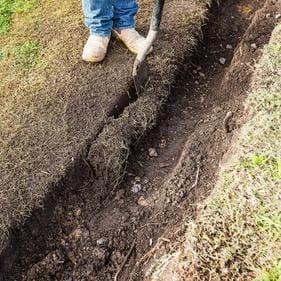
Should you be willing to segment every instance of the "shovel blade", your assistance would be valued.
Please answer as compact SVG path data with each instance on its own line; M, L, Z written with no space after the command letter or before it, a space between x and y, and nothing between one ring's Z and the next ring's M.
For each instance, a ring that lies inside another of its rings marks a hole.
M136 91L137 95L140 95L142 90L144 87L148 79L149 75L149 67L147 62L146 59L142 61L139 61L137 58L134 63L133 74L133 78L134 84Z

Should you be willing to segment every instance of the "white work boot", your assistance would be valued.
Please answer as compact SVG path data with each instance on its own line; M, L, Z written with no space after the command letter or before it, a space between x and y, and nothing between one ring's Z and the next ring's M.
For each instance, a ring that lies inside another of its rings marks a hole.
M105 58L107 51L108 46L110 39L110 37L104 37L96 35L90 35L84 47L83 53L82 55L82 59L87 62L100 62Z
M132 53L137 54L139 54L138 53L142 47L143 41L144 43L145 38L138 33L134 28L131 28L127 29L120 30L116 29L113 29L113 34L118 40L122 41L125 45ZM149 51L149 54L152 50L152 47Z

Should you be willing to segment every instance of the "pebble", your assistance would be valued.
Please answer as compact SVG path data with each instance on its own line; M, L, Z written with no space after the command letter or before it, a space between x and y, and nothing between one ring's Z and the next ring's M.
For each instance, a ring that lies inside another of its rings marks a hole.
M275 15L275 19L280 19L281 18L281 14L279 13Z
M82 211L81 208L79 208L75 210L75 215L76 217L80 217Z
M147 178L145 178L143 182L145 183L143 184L148 184L149 183L149 179Z
M141 182L141 178L137 176L135 178L135 182L139 182L137 183Z
M137 193L141 191L142 187L141 189L141 184L136 183L131 187L131 191L134 193Z
M149 148L148 153L149 151L149 156L152 157L158 157L158 154L155 148Z
M106 246L108 243L108 239L104 237L101 238L96 241L97 246Z
M228 44L226 45L226 49L232 49L233 48L232 45Z
M219 61L223 66L226 62L226 59L222 57L219 59Z
M167 142L166 139L161 139L159 146L161 149L165 148L167 146Z
M138 201L138 205L145 207L148 207L149 205L149 204L146 199L142 196L140 197L139 197Z
M252 43L251 46L251 48L256 49L257 49L257 44L256 43Z
M266 15L266 18L270 18L271 16L270 12L269 14L268 12Z

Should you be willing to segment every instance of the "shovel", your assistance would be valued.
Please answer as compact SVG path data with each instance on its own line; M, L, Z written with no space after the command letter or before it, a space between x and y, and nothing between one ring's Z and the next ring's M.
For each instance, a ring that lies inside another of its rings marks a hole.
M154 8L153 9L149 32L143 44L142 48L139 52L135 60L133 68L133 79L137 95L140 95L143 86L147 80L149 76L149 68L148 64L146 60L147 55L157 37L160 27L165 0L155 0Z

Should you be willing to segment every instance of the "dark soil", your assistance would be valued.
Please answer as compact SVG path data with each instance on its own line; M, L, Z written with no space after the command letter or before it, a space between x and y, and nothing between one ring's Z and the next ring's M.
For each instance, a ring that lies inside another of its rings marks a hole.
M219 7L214 7L203 33L203 39L195 55L179 68L177 79L171 90L171 95L158 120L157 126L133 147L126 168L126 176L123 184L113 191L105 198L96 196L105 187L93 178L91 166L86 160L75 168L75 173L71 174L61 183L62 189L48 196L44 209L36 211L21 230L16 230L14 234L18 245L10 251L11 258L2 263L2 267L9 268L12 257L15 264L3 280L82 280L113 280L116 273L121 268L117 280L145 280L141 273L145 265L158 253L154 250L145 256L157 243L156 249L162 253L171 249L180 236L182 218L196 215L196 204L202 201L213 188L220 162L243 121L243 102L247 96L254 64L259 59L263 45L268 41L276 20L273 16L279 7L280 1L267 1L265 8L255 13L265 2L261 0L247 0L241 1L227 0ZM124 267L120 267L128 253L130 253Z

